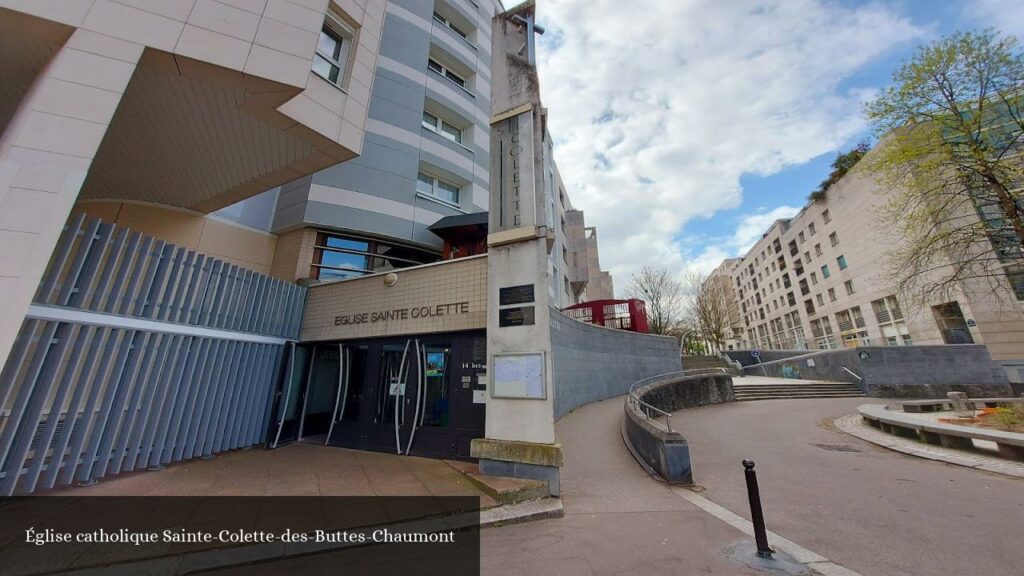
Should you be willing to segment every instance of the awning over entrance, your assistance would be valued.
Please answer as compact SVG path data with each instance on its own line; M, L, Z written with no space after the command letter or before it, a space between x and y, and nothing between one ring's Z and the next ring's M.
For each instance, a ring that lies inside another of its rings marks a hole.
M449 259L476 255L486 253L486 239L488 231L489 212L479 212L470 214L447 216L439 220L427 228L432 232L444 240L443 257Z

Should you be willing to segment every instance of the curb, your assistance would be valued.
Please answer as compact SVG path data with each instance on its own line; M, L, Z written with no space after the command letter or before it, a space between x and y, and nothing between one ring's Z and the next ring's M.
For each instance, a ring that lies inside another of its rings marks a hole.
M864 425L860 414L851 414L837 418L833 422L836 428L845 433L881 447L917 457L1004 475L1017 478L1024 479L1024 464L981 454L915 442L875 430Z
M769 543L772 547L789 555L796 561L805 565L820 576L862 576L861 574L831 561L823 556L805 548L771 531L767 531ZM749 536L754 536L753 526L751 522L687 488L671 487L670 489L678 496Z
M486 509L480 512L480 528L495 527L538 520L564 517L564 507L560 498L553 497L538 499Z

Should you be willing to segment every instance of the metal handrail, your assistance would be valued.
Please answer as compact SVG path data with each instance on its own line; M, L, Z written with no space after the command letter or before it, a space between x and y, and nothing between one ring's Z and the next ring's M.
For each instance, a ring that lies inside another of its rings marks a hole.
M724 374L728 374L728 370L723 367L710 367L708 368L689 369L682 371L686 375L696 375L708 373L712 373L716 374L720 373Z
M859 381L863 381L863 379L858 375L846 367L842 365L841 369L852 375L854 377Z
M662 424L657 420L651 418L651 411L665 418L664 426L667 432L672 432L671 417L671 413L665 411L642 400L636 392L636 390L639 386L644 385L665 379L687 375L687 371L678 371L653 376L637 381L630 385L627 397L627 403L634 408L648 420L658 424Z

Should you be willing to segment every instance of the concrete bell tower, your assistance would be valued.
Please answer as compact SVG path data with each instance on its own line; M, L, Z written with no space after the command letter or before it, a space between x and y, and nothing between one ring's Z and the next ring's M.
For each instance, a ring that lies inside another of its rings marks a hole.
M535 57L536 36L543 33L543 28L535 24L535 3L531 0L495 16L492 28L492 98L488 259L488 309L487 332L489 386L485 438L472 441L472 455L480 459L480 471L489 474L546 480L551 494L558 495L562 453L554 433L554 398L550 327L550 274L547 261L555 237L547 214L549 195L555 192L545 188L544 167L546 110L541 105Z

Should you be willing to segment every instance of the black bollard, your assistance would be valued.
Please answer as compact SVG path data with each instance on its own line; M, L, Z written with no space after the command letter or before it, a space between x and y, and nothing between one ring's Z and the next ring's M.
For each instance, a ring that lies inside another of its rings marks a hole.
M768 542L756 475L754 469L755 463L748 459L743 461L746 482L751 513L751 518L754 530L758 557L770 559L775 551L769 546Z

